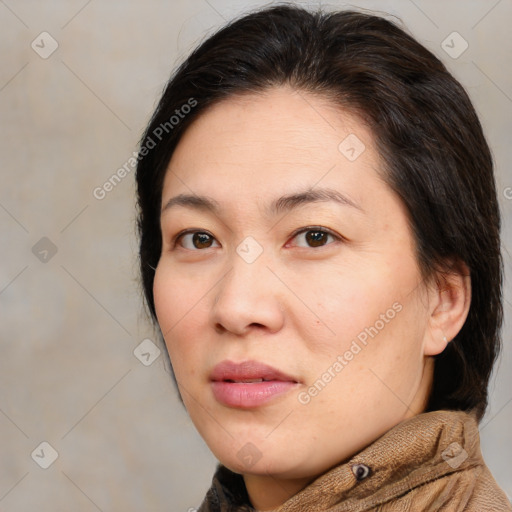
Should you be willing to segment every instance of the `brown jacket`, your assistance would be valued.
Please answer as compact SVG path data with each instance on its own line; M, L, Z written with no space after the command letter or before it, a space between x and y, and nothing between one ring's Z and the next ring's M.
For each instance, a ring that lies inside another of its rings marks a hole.
M365 511L382 512L428 511L459 512L495 512L512 511L512 507L504 492L500 489L484 462L481 454L477 421L474 416L464 412L448 411L434 411L416 416L399 424L349 460L323 474L277 509L274 512L361 512ZM254 511L250 504L242 477L219 465L205 499L198 512L215 512Z

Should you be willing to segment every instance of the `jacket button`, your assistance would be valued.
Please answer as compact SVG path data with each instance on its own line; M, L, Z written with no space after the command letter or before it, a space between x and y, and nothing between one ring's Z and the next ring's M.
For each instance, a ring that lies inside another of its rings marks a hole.
M352 466L352 471L357 481L361 481L368 477L370 474L370 468L364 464L357 464Z

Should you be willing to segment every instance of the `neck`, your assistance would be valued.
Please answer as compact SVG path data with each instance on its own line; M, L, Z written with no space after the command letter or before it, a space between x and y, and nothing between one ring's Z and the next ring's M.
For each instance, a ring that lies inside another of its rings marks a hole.
M280 479L270 475L244 475L244 481L252 506L257 510L262 512L274 509L285 503L290 498L299 492L309 484L313 479L309 478L288 480L290 479Z

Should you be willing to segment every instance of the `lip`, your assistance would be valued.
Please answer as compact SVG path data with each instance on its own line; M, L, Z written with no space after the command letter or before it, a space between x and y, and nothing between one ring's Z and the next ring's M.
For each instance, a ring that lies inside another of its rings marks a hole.
M260 362L251 360L238 363L226 360L220 363L213 368L210 378L212 390L216 400L220 403L229 407L249 409L261 406L296 387L300 384L296 379L270 366ZM265 379L258 382L253 382L259 379Z

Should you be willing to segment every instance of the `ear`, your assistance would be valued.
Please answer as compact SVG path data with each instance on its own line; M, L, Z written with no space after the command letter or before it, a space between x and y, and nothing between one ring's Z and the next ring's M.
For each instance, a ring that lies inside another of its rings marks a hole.
M456 336L463 326L468 314L471 301L471 284L470 271L465 263L451 264L449 270L437 273L429 287L429 315L428 326L425 337L424 356L433 356L442 352L450 341Z

